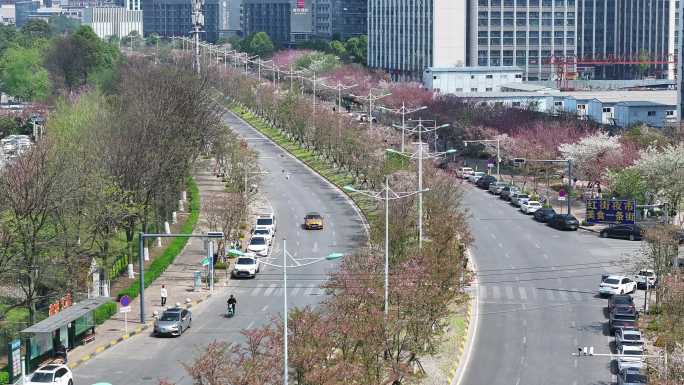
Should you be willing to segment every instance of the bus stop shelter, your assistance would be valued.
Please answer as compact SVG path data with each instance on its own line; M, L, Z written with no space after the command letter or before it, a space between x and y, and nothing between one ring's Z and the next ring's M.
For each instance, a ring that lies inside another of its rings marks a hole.
M82 341L94 332L95 324L93 318L93 311L101 305L111 301L109 297L97 297L84 300L74 304L25 329L20 332L25 345L29 371L46 359L54 356L55 350L59 345L65 346L67 351L82 343Z

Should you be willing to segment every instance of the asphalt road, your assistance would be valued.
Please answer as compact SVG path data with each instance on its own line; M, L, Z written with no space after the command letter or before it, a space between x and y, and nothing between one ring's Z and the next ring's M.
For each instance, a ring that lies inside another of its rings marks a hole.
M157 338L147 335L139 336L109 349L75 369L75 385L86 385L107 381L113 385L156 384L161 377L178 384L191 384L180 363L190 362L204 346L215 340L233 343L241 341L241 331L262 325L283 312L283 270L273 267L263 266L259 275L253 280L230 280L228 287L218 287L218 293L193 309L192 327L179 338ZM287 252L297 258L318 258L337 252L351 252L366 240L366 234L360 217L342 194L235 116L227 113L225 120L236 131L259 153L259 166L269 174L261 176L260 190L264 192L276 214L277 230L269 262L282 265L283 240L287 238ZM319 286L338 262L323 261L306 267L288 270L288 304L290 308L318 304L323 296ZM324 215L326 229L319 231L306 231L301 228L305 212L318 211ZM226 296L233 292L238 299L237 314L233 319L224 318Z
M469 363L462 381L463 385L566 385L611 384L614 379L609 358L577 358L570 355L580 346L594 346L596 353L608 353L611 338L608 334L604 312L607 300L596 295L602 272L630 272L634 268L630 263L613 266L608 262L634 255L639 249L640 242L598 238L597 234L585 231L562 232L536 222L496 196L469 185L466 189L465 199L472 215L471 224L475 240L473 256L478 266L479 324Z

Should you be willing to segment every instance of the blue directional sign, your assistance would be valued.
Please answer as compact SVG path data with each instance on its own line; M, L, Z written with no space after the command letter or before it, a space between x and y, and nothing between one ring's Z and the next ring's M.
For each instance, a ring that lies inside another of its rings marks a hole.
M586 222L592 224L599 224L603 223L614 224L634 224L636 219L636 213L637 205L635 200L596 199L591 199L586 201Z

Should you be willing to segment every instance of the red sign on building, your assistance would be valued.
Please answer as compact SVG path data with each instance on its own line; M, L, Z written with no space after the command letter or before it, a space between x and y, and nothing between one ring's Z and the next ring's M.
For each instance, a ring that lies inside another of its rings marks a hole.
M305 8L305 0L297 0L297 8Z

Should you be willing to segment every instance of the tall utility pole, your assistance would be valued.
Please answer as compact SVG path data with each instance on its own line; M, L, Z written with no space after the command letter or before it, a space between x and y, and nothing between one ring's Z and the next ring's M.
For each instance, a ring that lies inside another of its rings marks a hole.
M381 99L391 95L391 93L387 93L380 95L373 95L373 88L370 88L369 91L368 96L362 96L351 94L352 97L355 97L365 101L368 101L369 105L369 111L368 115L369 125L369 131L372 131L372 127L373 115L372 116L373 108L373 102Z
M418 175L418 215L419 249L422 249L423 233L423 228L422 224L423 220L423 181L423 160L427 159L440 157L446 155L454 154L457 150L451 149L444 152L439 152L433 153L425 152L423 148L425 144L422 141L423 134L436 131L450 126L450 124L445 124L437 126L435 121L434 127L427 127L423 124L423 120L419 118L417 125L413 128L407 131L410 133L418 133L418 148L417 153L409 154L391 149L385 150L389 153L397 154L412 159L417 159L418 167L417 173Z
M201 75L200 56L200 33L202 32L204 24L204 16L202 12L202 8L204 4L204 0L192 0L192 20L193 28L192 32L194 41L194 56L193 61L196 72L199 77Z
M391 109L384 107L380 106L379 108L395 114L400 114L402 117L402 122L401 126L393 125L396 128L401 128L401 147L400 151L403 152L405 151L405 129L406 131L405 119L406 115L415 113L416 112L427 109L427 107L423 106L412 109L407 108L404 101L402 101L402 107L398 109Z
M496 143L497 153L496 167L497 169L497 180L501 182L500 171L500 165L502 158L501 160L500 151L500 139L498 138L496 139L490 139L474 140L470 140L464 141L464 145L467 147L468 143L480 143L484 144L489 143Z

